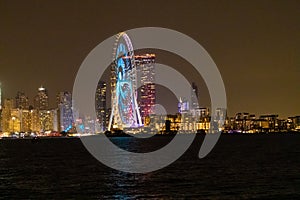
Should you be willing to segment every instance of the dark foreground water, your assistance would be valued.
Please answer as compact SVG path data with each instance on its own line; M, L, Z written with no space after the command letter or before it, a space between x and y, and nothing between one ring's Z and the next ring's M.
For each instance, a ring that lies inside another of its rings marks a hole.
M143 199L147 198L160 199L244 199L248 198L295 199L300 197L300 135L222 135L214 150L206 157L200 160L197 156L203 136L198 137L188 151L176 162L161 170L145 174L130 174L117 171L109 168L100 163L90 155L81 143L80 139L41 139L38 143L34 143L30 140L0 140L0 198L19 199L68 199L72 198L81 199ZM115 144L129 145L132 150L137 142L132 138L111 138ZM149 146L166 143L171 138L163 137L159 137L144 145Z

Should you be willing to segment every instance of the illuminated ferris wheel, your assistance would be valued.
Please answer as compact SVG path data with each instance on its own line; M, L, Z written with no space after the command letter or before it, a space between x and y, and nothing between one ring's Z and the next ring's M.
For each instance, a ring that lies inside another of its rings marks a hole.
M124 128L138 127L142 125L140 113L138 108L137 99L137 73L135 65L133 47L130 39L125 32L122 32L117 35L116 40L113 51L113 60L111 68L111 106L112 110L110 118L109 123L108 129L115 128L123 129Z

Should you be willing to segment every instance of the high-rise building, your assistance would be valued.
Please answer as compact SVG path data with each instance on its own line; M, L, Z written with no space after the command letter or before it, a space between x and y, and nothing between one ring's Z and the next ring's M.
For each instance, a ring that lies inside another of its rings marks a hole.
M178 103L178 112L182 114L184 113L188 113L190 111L189 100L188 102L185 98L181 98L181 96Z
M0 81L0 131L2 131L2 86Z
M41 129L40 117L39 112L38 110L34 109L35 110L30 110L31 123L30 126L31 131L35 132L39 132Z
M103 81L99 81L96 89L95 102L96 105L95 106L97 118L98 122L100 126L100 131L105 131L107 128L107 121L108 119L106 115L107 111L106 106L106 91L107 87L105 82Z
M142 55L136 55L135 58L135 63L137 70L138 87L139 85L140 87L138 92L139 94L139 104L141 115L141 116L143 123L145 123L145 119L150 116L148 115L154 114L156 100L155 81L155 58L156 58L155 54L146 54Z
M46 89L42 86L39 88L38 89L38 93L35 98L34 101L34 105L35 109L42 110L46 110L48 108L49 102L48 97L48 93Z
M28 97L24 94L26 93L18 91L15 99L16 103L16 108L23 109L28 109L29 106L28 101Z
M11 113L14 106L14 102L13 99L5 99L4 102L2 113L2 131L5 132L11 132L13 131L11 126L10 124L12 123L10 123L12 119L12 115Z
M22 113L20 109L13 108L11 111L11 117L9 121L10 127L11 132L15 133L17 132L21 132L22 120L21 122L22 117Z
M55 108L54 110L38 110L39 114L40 132L43 133L47 132L48 131L58 131L56 130L55 129L55 121L56 123L55 117L57 117Z
M19 111L21 115L20 121L21 125L21 131L24 132L32 132L31 126L32 122L32 114L31 110L25 109L21 109L23 110L19 110Z
M105 126L108 131L109 124L109 121L112 109L111 108L107 108L106 113L106 126Z
M2 108L2 86L0 81L0 111Z
M198 88L194 82L192 82L191 95L191 109L197 109L199 108L198 97Z
M57 112L58 118L58 128L61 133L63 131L67 132L71 130L73 126L74 120L73 121L72 102L72 94L69 92L61 92L57 94L57 100L58 114Z

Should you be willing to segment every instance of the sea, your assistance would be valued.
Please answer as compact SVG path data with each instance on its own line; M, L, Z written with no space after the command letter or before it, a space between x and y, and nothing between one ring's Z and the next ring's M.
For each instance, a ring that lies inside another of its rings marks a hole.
M30 139L14 139L0 140L0 199L300 199L300 134L269 134L261 135L245 134L243 135L222 135L215 147L205 158L199 159L198 154L204 136L199 135L183 156L173 163L163 169L143 174L126 173L109 168L93 157L86 149L79 138L51 138L34 141ZM139 139L131 137L114 137L109 139L114 143L122 148L137 152L161 147L167 144L172 140L172 136L162 136L149 139Z

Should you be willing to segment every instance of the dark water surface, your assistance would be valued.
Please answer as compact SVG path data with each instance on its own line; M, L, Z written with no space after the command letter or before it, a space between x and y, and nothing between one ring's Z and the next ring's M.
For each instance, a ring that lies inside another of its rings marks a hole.
M199 136L186 153L176 162L161 170L146 174L130 174L117 171L109 168L100 163L89 154L79 139L41 139L38 143L34 143L30 140L0 140L0 198L19 199L68 199L72 198L81 199L142 199L146 198L161 199L244 199L249 198L290 199L300 198L300 135L222 135L216 146L208 156L201 160L197 157L203 136ZM112 138L113 142L126 148L126 144L130 145L130 149L134 149L135 145L140 148L142 146L133 138ZM144 143L147 147L158 146L169 141L168 137L158 137L148 143Z

